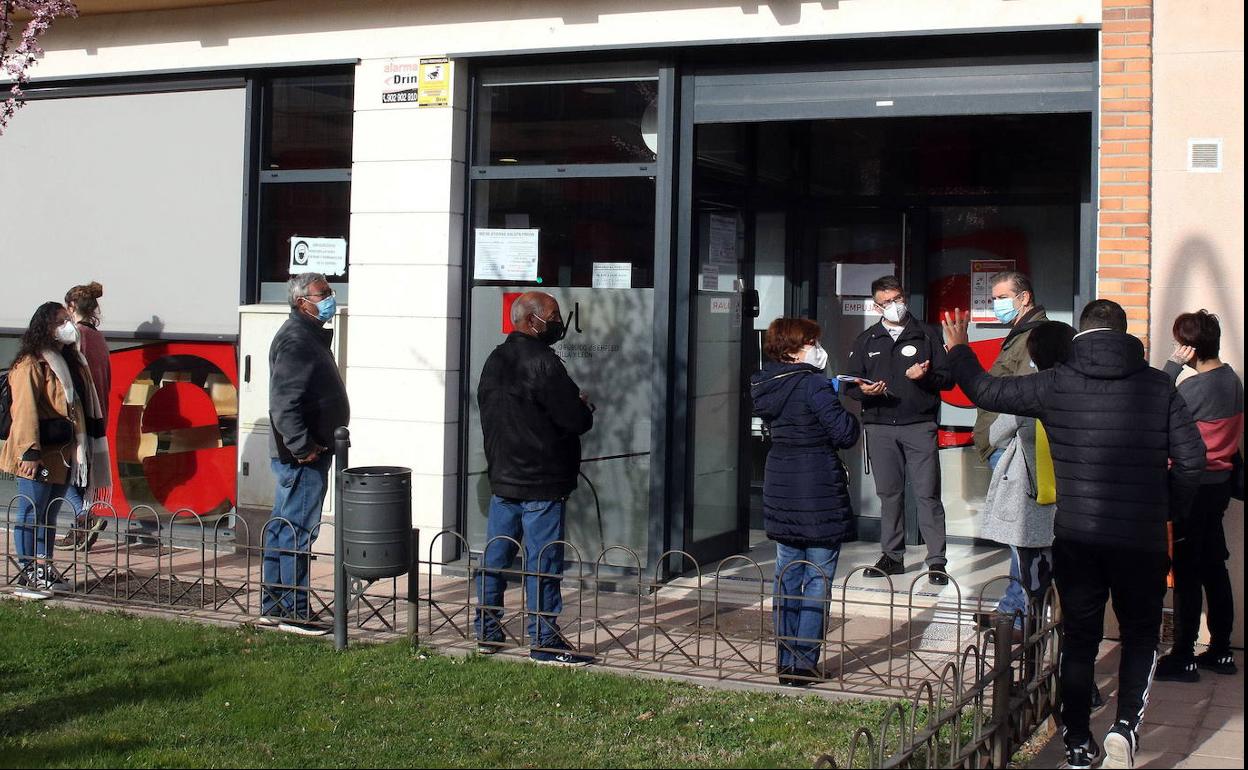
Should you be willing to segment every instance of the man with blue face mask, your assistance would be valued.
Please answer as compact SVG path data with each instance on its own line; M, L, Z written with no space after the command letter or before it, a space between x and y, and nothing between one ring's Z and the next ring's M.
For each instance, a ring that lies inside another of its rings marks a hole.
M261 623L303 635L323 635L327 630L308 606L307 591L310 547L318 532L332 458L331 445L336 428L349 424L350 412L346 389L331 351L332 329L323 328L336 312L336 296L323 275L317 272L293 275L287 283L291 314L272 340L269 356L270 377L269 398L271 468L276 479L275 505L263 533L264 548Z
M1010 327L1002 344L1002 348L989 372L994 377L1027 375L1036 371L1028 353L1027 340L1031 330L1048 321L1045 309L1036 304L1032 284L1027 275L1013 270L993 275L990 279L994 314L999 322ZM981 461L993 468L1005 449L996 450L989 439L990 427L999 415L979 408L973 430L974 445Z

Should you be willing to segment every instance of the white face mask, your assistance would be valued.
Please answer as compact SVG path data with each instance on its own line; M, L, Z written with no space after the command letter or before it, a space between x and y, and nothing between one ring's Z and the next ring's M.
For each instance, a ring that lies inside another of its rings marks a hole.
M68 345L72 345L77 343L79 339L79 333L75 324L71 321L67 321L57 327L55 334L57 340L63 344Z
M825 349L824 350L820 344L816 343L804 354L803 362L811 365L822 371L826 368L828 361L828 355Z
M901 300L890 304L883 309L883 317L888 321L895 324L903 323L907 316L908 310L905 304Z

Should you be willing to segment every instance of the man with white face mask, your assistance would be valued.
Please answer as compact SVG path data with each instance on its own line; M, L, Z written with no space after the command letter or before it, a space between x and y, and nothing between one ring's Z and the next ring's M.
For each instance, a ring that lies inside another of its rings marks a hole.
M936 436L940 391L952 386L939 333L913 317L907 309L900 281L890 274L871 283L874 306L883 319L861 333L853 344L846 373L869 382L847 384L846 394L862 402L862 417L867 439L865 449L868 471L873 475L881 506L881 557L866 577L903 574L905 546L903 491L908 480L918 499L918 523L927 548L926 562L931 584L947 585L945 515L940 496L940 474Z

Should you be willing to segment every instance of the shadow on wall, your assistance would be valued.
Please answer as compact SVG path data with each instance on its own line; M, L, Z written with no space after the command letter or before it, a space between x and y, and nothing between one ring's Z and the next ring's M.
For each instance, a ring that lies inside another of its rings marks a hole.
M1224 357L1227 350L1232 353L1232 365L1243 366L1242 316L1226 312L1217 312L1219 307L1229 309L1242 298L1242 283L1232 286L1231 276L1222 274L1227 264L1220 251L1205 236L1193 235L1184 239L1178 249L1176 258L1170 261L1162 280L1154 282L1154 290L1160 290L1170 295L1164 300L1152 303L1155 311L1160 317L1156 319L1156 331L1160 336L1153 340L1152 360L1163 362L1170 353L1171 325L1179 312L1189 312L1204 308L1219 315L1222 328L1221 346ZM1216 281L1211 285L1205 285L1196 280L1203 276L1213 277ZM1238 292L1234 297L1221 295L1231 291ZM1189 295L1194 301L1188 305Z
M277 37L329 30L382 29L405 26L440 26L550 19L559 19L565 25L591 25L620 13L619 3L595 0L493 3L489 2L465 3L452 0L405 5L400 9L397 4L383 0L359 0L346 4L336 0L299 0L299 14L290 13L291 3L272 2L241 5L231 14L215 7L146 13L147 24L134 24L130 14L87 15L75 20L60 20L40 42L47 52L81 50L88 55L98 55L98 43L106 37L110 48L197 40L203 48L229 45L234 39L252 37L261 29L264 35ZM801 23L804 0L639 0L628 7L631 14L737 8L747 17L768 14L782 27ZM820 11L837 11L841 0L821 0ZM544 42L536 39L532 43L538 47ZM194 30L195 35L179 34Z

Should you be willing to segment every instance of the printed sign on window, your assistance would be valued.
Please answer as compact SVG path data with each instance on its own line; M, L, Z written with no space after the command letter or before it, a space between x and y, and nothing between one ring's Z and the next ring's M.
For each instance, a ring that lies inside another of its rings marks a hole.
M477 228L475 232L474 279L520 282L536 281L538 277L539 229L509 229Z
M304 237L295 235L290 238L290 261L289 270L291 275L308 272L316 272L328 276L342 275L346 269L347 241L343 238L326 238Z
M971 260L971 295L970 300L971 320L977 322L997 322L996 316L993 312L992 287L990 281L992 276L1001 272L1015 270L1016 260Z

